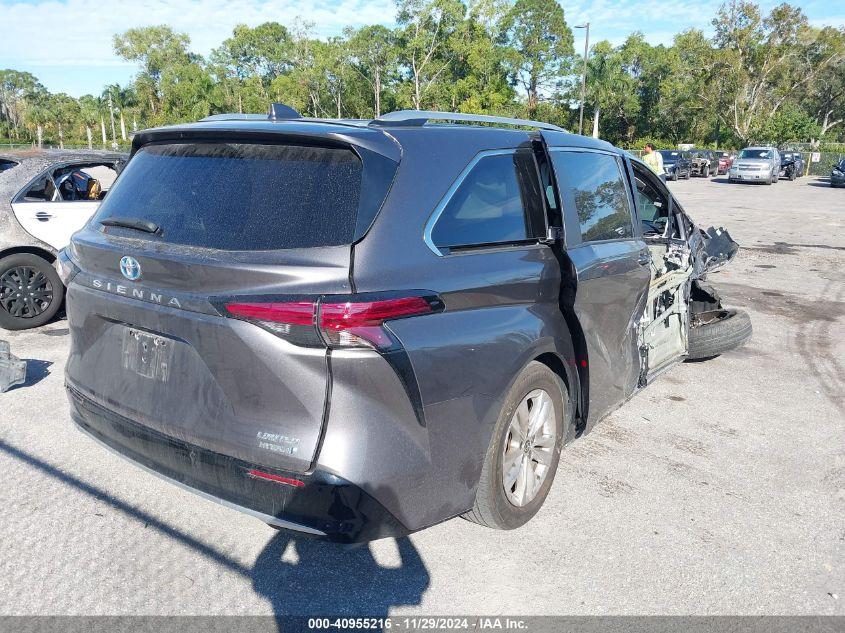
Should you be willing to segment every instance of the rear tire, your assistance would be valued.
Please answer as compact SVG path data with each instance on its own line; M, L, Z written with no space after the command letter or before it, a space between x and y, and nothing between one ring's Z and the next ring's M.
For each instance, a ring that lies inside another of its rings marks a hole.
M489 528L508 530L522 526L538 512L549 492L558 466L565 428L571 418L568 393L561 379L544 364L534 361L523 370L506 396L486 454L473 508L462 516L466 519ZM534 439L530 439L528 448L514 430L524 416L518 415L518 409L529 416L533 410L539 421L545 408L553 421L541 426ZM517 505L521 481L525 487L522 505ZM534 409L529 405L532 394L547 394L548 400L536 395ZM503 472L506 457L514 460L508 473ZM512 485L508 487L509 473L518 473ZM527 468L543 468L539 474ZM528 487L536 485L529 496ZM554 407L549 413L548 406Z
M703 321L701 324L691 327L689 332L688 355L688 360L699 360L711 358L739 347L746 343L751 338L753 329L749 315L741 310L731 310L721 309L694 315L694 319Z
M10 330L23 330L42 326L54 317L62 305L65 290L60 278L51 264L39 256L27 253L17 253L0 259L0 327Z

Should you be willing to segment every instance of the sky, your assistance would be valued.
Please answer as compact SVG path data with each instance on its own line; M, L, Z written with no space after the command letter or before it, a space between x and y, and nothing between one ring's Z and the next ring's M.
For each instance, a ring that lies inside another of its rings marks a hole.
M0 0L0 67L32 72L51 92L65 92L76 97L86 94L99 94L106 84L129 82L139 69L116 57L112 48L112 36L132 27L166 24L190 36L192 51L205 55L227 38L236 24L243 23L253 26L266 21L277 21L290 26L297 18L313 23L316 34L322 37L339 34L344 27L379 23L391 26L395 13L393 0L221 0L112 0L93 3L89 0ZM618 45L633 31L642 31L651 44L670 43L675 33L694 27L706 30L719 4L695 0L620 0L561 0L569 26L590 21L590 42L606 39ZM800 4L813 25L845 26L845 5L827 0L802 0ZM577 51L583 48L583 30L575 31ZM764 0L758 3L766 10L777 3Z

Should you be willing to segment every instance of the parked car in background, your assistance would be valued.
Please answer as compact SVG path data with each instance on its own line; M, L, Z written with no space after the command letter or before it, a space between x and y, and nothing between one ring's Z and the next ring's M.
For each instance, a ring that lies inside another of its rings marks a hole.
M729 171L729 182L761 182L768 185L778 182L781 166L781 158L778 149L769 145L765 147L749 147L742 150Z
M680 178L689 179L692 173L692 164L690 152L681 150L658 150L662 157L667 180L678 181Z
M709 358L745 342L752 333L747 313L726 309L704 277L733 258L738 247L724 230L700 230L650 168L609 144L543 123L483 116L414 111L389 113L371 121L303 119L289 107L272 106L270 118L235 114L136 133L127 168L97 214L60 254L68 285L68 321L71 343L65 376L73 418L79 428L116 451L169 479L284 529L345 542L403 535L460 515L491 528L516 529L538 512L549 491L564 447L670 367L688 358Z
M830 183L831 187L840 187L845 186L845 158L831 168Z
M794 180L799 177L803 176L805 166L803 158L800 152L785 151L781 153L781 167L779 176L784 177L790 180Z
M692 168L692 174L701 177L708 177L717 174L718 170L718 158L715 152L711 150L699 150L690 151Z
M64 288L53 267L57 252L68 244L73 233L82 227L96 210L110 188L126 158L126 154L98 151L29 150L0 154L0 328L15 330L37 327L49 321L60 308L64 297Z
M723 152L718 152L718 161L717 174L722 175L728 173L734 161L734 157L732 153L725 151L721 151Z

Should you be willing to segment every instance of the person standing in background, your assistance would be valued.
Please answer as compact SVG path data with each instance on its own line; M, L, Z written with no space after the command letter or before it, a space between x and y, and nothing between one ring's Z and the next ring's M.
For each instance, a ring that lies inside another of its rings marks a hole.
M655 151L655 146L651 143L646 143L644 153L643 160L649 168L653 170L665 183L665 173L662 156L661 154Z

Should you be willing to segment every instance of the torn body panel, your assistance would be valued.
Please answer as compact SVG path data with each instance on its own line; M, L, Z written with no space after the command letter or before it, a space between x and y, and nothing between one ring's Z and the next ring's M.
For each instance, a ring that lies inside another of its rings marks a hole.
M652 274L644 313L639 325L639 340L641 367L639 386L644 386L656 375L686 356L688 343L689 319L688 299L690 280L694 270L689 244L680 240L656 240L648 244L652 256L651 269Z
M732 260L739 250L739 246L731 237L727 230L722 227L711 227L705 230L694 227L693 233L690 238L690 244L695 254L695 277L701 277L722 267Z

